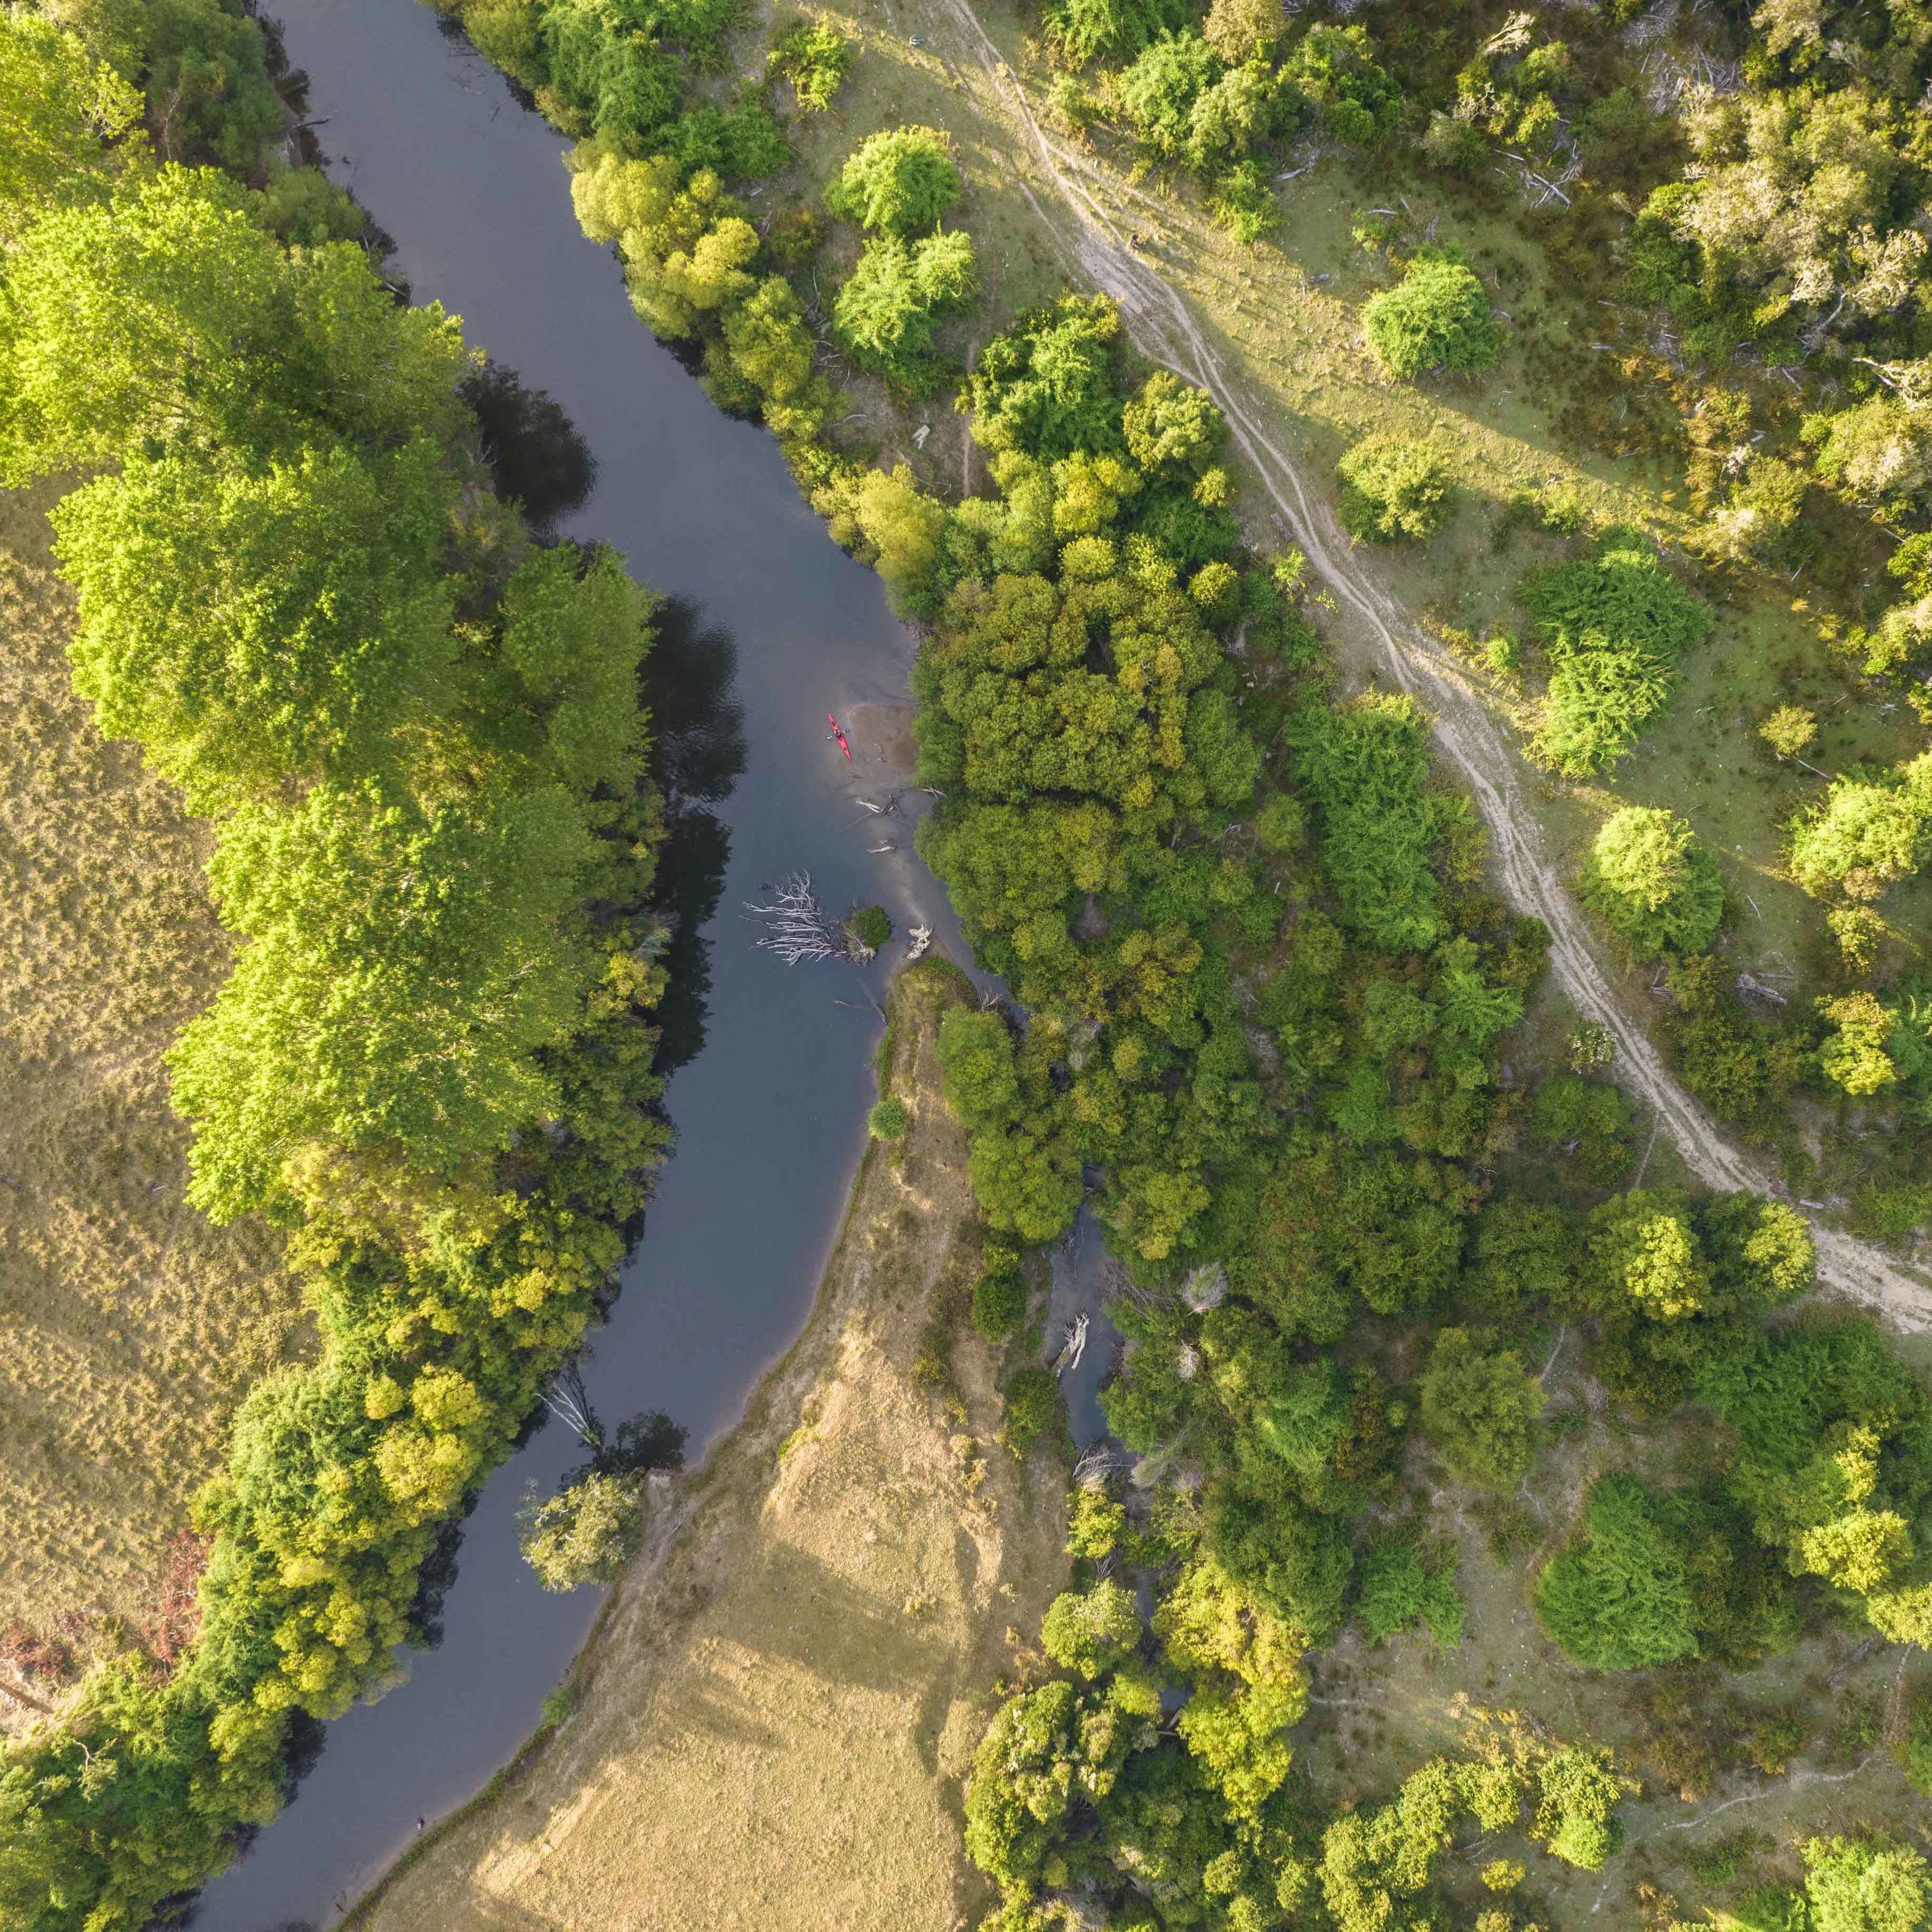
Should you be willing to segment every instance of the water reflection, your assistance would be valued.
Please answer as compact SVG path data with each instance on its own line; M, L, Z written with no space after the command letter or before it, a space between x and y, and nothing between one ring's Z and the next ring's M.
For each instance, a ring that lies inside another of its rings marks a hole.
M458 392L476 413L480 431L480 452L500 497L520 506L526 524L538 538L550 536L559 520L587 502L596 483L598 464L589 445L563 409L545 391L526 387L515 370L491 358L463 380Z
M655 1014L660 1034L656 1065L666 1077L692 1060L703 1046L711 985L711 944L701 932L718 909L730 851L730 831L708 807L727 799L746 766L747 749L743 706L736 694L737 656L734 640L723 627L705 622L694 602L675 597L661 604L653 619L657 638L644 664L641 685L653 736L649 772L666 802L666 836L659 862L656 908L670 923L673 934L664 957L670 981Z

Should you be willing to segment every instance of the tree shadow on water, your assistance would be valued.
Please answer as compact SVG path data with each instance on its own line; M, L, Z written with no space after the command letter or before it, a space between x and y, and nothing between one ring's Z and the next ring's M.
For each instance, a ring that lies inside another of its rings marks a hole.
M719 904L730 850L729 830L709 807L728 797L745 768L747 754L742 706L735 695L736 660L734 640L724 628L704 622L697 605L675 598L660 604L652 619L656 639L643 665L640 689L651 718L650 776L665 798L666 836L659 862L655 904L672 926L673 935L664 956L670 981L656 1012L661 1034L656 1060L657 1071L667 1076L694 1059L704 1045L709 1005L710 944L700 935Z
M595 486L598 466L595 455L562 407L545 392L526 386L514 370L492 360L463 380L458 392L475 413L481 434L480 450L499 496L520 505L526 524L539 539L550 536L560 520L586 502Z

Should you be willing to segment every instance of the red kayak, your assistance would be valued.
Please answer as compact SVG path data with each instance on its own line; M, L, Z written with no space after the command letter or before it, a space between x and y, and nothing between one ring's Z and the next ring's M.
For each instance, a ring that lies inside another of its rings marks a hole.
M850 760L852 756L845 734L832 714L827 714L829 724L832 726L831 736L836 741L847 759Z

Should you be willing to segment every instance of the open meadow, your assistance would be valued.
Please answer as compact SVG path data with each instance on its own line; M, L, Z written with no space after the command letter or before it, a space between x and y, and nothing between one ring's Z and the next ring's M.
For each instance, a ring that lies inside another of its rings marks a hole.
M0 709L8 721L0 749L0 1630L17 1623L43 1639L99 1610L144 1627L161 1612L194 1490L220 1463L235 1406L256 1378L301 1353L305 1331L296 1283L280 1265L280 1241L259 1223L217 1229L183 1200L188 1129L170 1112L163 1053L226 974L230 951L205 895L203 831L130 744L104 741L72 688L66 648L73 600L52 573L43 489L0 495Z

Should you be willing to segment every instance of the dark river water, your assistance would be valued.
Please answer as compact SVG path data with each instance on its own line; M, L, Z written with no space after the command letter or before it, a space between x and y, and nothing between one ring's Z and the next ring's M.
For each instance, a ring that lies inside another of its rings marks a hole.
M331 167L396 241L394 272L464 318L468 339L567 410L597 458L595 491L560 527L616 546L640 578L692 607L671 613L664 664L665 722L686 727L679 766L692 789L729 793L688 815L673 854L674 898L717 904L707 927L709 987L693 928L678 950L686 978L670 1014L680 1065L666 1099L678 1135L614 1312L586 1364L590 1394L607 1424L657 1407L689 1429L692 1455L736 1419L752 1384L802 1326L863 1141L878 1022L868 1001L902 949L896 938L872 968L784 964L754 949L740 905L774 876L806 868L828 907L880 901L900 930L923 920L956 959L965 958L941 890L911 855L908 824L868 820L856 800L886 795L880 746L890 721L861 710L850 765L827 739L826 713L903 700L912 641L888 611L878 580L833 547L764 431L727 418L632 316L614 260L581 238L572 213L560 137L514 103L500 80L411 0L279 0L290 62L310 76L310 109ZM494 1478L467 1525L438 1648L408 1657L409 1682L337 1721L290 1808L201 1900L196 1932L255 1932L328 1923L418 1828L470 1797L526 1736L597 1612L598 1592L546 1595L519 1560L513 1513L526 1481L548 1486L582 1451L554 1425ZM735 649L736 716L715 701ZM729 844L721 892L706 860Z

